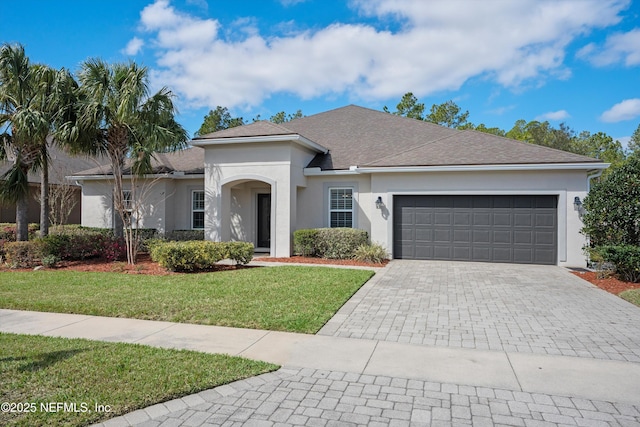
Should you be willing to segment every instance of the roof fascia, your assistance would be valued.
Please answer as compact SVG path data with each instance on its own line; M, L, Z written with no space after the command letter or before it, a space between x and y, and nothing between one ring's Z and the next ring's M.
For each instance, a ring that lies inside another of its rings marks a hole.
M204 179L205 175L203 174L184 174L167 173L163 174L153 174L140 176L134 175L123 175L123 179L129 180L133 178L142 179L174 179L178 180L189 179ZM108 175L95 175L65 176L65 179L72 181L96 181L113 180L114 176L110 174Z
M215 138L209 139L199 139L191 141L191 145L203 147L214 145L239 144L271 142L285 142L290 141L319 153L325 154L330 150L298 134L282 134L280 135L254 136L248 137Z
M391 167L364 167L352 166L348 169L338 170L322 170L319 168L304 168L304 176L334 175L348 175L360 173L407 173L450 172L504 171L533 171L556 170L586 170L590 172L607 169L611 165L607 163L544 163L542 164L510 164L476 165L455 165L433 166L413 166Z

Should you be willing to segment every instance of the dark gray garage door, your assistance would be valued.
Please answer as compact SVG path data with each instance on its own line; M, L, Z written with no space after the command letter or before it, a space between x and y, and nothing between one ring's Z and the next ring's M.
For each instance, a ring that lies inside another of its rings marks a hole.
M557 250L557 196L536 195L528 196L497 195L441 196L403 196L394 196L394 257L406 259L478 261L541 264L556 264Z

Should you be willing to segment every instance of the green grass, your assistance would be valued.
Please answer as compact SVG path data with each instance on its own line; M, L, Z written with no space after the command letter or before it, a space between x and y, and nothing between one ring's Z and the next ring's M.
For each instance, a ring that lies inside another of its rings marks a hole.
M630 302L635 305L640 307L640 289L631 289L620 293L619 296L629 302Z
M130 412L137 409L277 369L276 365L223 355L162 349L130 344L108 343L83 340L9 334L0 333L0 402L34 405L26 407L36 412L16 413L0 411L0 425L40 426L59 425L87 425ZM75 404L77 412L65 412L63 407L59 412L47 412L39 405L57 403ZM95 404L110 408L111 412L95 412Z
M82 314L249 328L308 333L316 333L346 301L372 276L373 272L364 270L293 266L251 268L210 273L161 276L63 271L0 272L0 308Z

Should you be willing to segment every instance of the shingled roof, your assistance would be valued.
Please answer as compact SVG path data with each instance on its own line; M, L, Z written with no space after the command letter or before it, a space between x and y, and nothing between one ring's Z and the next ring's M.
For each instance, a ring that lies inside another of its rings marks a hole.
M182 172L186 175L200 174L204 174L204 150L198 147L193 147L171 153L156 153L151 162L154 174L177 172ZM74 176L111 175L111 168L109 164L74 173ZM126 166L123 172L126 174L130 173L130 168Z
M352 105L276 125L268 122L261 122L204 135L198 139L245 138L249 137L292 134L302 136L329 150L328 154L318 154L307 166L330 170L347 169L352 166L375 167L529 164L578 163L602 163L596 159L481 132L469 130L456 130L434 124Z

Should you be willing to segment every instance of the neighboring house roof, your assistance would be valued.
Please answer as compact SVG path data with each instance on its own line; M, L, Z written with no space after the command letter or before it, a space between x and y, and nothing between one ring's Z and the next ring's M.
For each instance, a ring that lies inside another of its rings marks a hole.
M329 150L326 154L317 154L307 167L318 167L324 170L347 169L352 166L365 167L381 167L518 164L573 163L601 163L600 160L554 149L476 131L452 129L431 123L351 105L276 125L268 122L258 122L201 136L196 139L206 139L245 138L274 135L299 135Z
M65 181L65 177L73 174L79 171L85 170L105 163L105 159L96 159L86 156L76 156L70 155L66 150L54 145L49 147L49 180L50 184L57 184L70 183ZM40 184L40 173L29 172L28 177L29 183L36 184ZM10 161L0 161L0 176L10 169L12 164Z
M204 150L198 147L192 147L180 151L169 153L156 153L151 161L153 173L157 174L177 172L181 172L187 175L200 174L204 174ZM75 176L111 175L111 168L109 164L80 171L73 174ZM130 173L130 167L126 166L123 171L124 175Z

